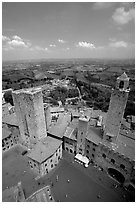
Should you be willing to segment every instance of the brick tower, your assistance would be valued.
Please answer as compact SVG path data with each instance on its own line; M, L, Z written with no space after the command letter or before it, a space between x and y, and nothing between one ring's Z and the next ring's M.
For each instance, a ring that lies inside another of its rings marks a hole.
M29 145L37 143L38 140L47 136L47 133L45 119L44 111L42 94L41 90L37 89L24 89L22 90L13 91L12 93L15 107L15 109L19 125L20 132L21 136L22 142Z
M129 91L129 79L126 74L125 71L121 76L117 78L116 86L112 91L111 98L109 106L109 109L107 115L106 123L105 125L103 138L108 141L111 142L115 143L117 140L119 133L121 125L121 121L122 121L126 105L128 97Z
M85 149L85 137L86 139L89 123L89 117L83 117L79 118L78 130L77 141L77 154L81 154L84 155Z

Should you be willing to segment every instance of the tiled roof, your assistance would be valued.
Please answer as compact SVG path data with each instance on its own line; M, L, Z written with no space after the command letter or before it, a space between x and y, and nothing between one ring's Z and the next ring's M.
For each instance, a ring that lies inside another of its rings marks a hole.
M68 114L61 114L58 119L56 123L53 123L49 126L48 130L48 134L49 133L58 137L61 138L65 135L64 134L69 122L70 122L71 116Z
M54 200L54 199L51 195L50 187L48 186L45 187L37 191L28 198L27 197L26 202L51 202L49 201L53 202ZM52 198L52 200L49 199ZM50 197L49 195L50 193Z
M100 141L101 143L102 140L101 129L97 127L89 127L88 134L87 133L86 139L98 145Z
M51 113L60 112L64 112L64 108L62 107L63 108L59 107L50 107L50 111Z
M40 163L44 162L46 160L56 152L56 151L62 143L62 141L49 137L47 137L42 141L38 142L33 148L29 154L27 156L32 159Z
M7 129L3 127L2 130L2 139L3 139L7 137L11 134L11 133L12 132Z
M74 130L73 128L69 127L68 126L64 134L65 137L70 138L72 133Z
M126 73L124 72L122 75L117 78L118 79L122 80L129 79Z
M18 126L18 121L17 120L16 113L14 113L10 114L4 115L4 117L2 117L2 122L10 125L17 126Z

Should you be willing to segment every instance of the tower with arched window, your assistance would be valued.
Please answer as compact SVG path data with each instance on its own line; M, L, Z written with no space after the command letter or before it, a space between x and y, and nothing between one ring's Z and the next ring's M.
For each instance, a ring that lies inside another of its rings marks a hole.
M112 91L111 98L109 106L109 111L108 109L107 117L105 125L103 138L108 141L111 142L116 142L118 137L124 113L127 101L129 92L129 79L125 72L121 75L121 76L117 78L116 86L115 87Z
M84 155L85 151L85 139L87 135L89 124L89 117L80 117L79 120L78 127L77 142L77 149L76 153L79 154Z

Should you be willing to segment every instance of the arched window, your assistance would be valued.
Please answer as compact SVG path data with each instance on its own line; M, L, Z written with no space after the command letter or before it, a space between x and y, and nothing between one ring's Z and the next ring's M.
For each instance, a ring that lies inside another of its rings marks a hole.
M125 167L122 163L120 166L121 169L125 169Z
M106 155L104 153L102 154L103 158L106 158Z
M111 163L113 163L114 165L115 161L114 159L113 159L111 159Z
M119 86L120 89L124 88L124 81L120 81Z

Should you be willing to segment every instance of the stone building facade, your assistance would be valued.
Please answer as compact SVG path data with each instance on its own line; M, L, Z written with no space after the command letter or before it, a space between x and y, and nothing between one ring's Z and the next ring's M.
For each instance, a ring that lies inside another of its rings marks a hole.
M15 146L17 144L18 144L19 139L19 135L17 134L13 134L13 130L12 133L9 128L3 126L2 129L2 151L4 152Z
M28 162L30 166L31 169L40 177L47 174L48 173L57 166L57 165L62 157L62 141L60 141L50 137L47 137L44 141L38 142L27 156L28 156L29 160Z
M104 139L115 143L118 137L122 121L126 105L128 97L129 91L129 79L125 73L124 73L119 77L117 78L116 87L112 91L109 107L109 109L107 115L104 132Z
M85 156L92 162L106 171L109 175L114 176L118 176L119 182L126 184L130 182L133 186L135 183L135 140L127 135L131 133L129 129L128 134L124 135L121 132L121 125L128 97L129 89L129 79L125 73L121 75L123 76L117 78L116 87L112 92L112 94L108 112L104 117L101 125L97 126L97 118L89 118L85 117L77 119L78 123L72 130L71 127L71 123L66 130L64 137L64 147L67 151L76 155L77 153L81 154ZM75 138L73 133L75 129L77 133ZM75 144L77 147L75 153Z
M13 91L13 93L12 93L15 106L15 109L18 121L22 142L28 146L31 146L32 144L36 144L38 140L39 140L46 137L48 135L47 134L44 111L42 94L41 90L37 89L25 89L23 90Z
M78 128L77 141L77 154L81 154L84 155L85 151L85 140L87 133L89 125L89 117L83 117L79 118Z

